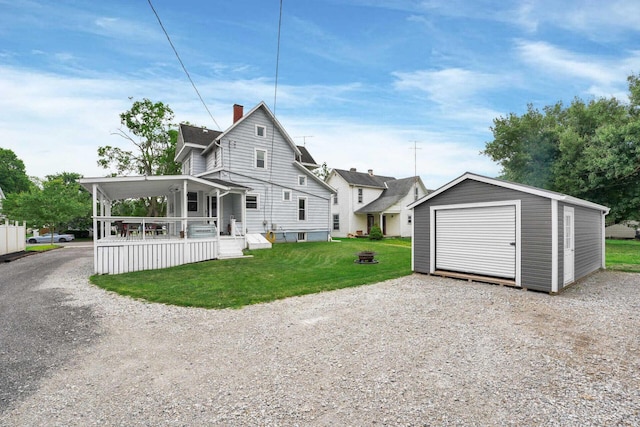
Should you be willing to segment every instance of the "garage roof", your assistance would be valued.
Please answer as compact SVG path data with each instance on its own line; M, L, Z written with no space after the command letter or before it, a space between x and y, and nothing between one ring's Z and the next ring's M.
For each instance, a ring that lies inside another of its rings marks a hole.
M572 204L598 210L608 214L610 210L608 207L560 193L542 189L528 185L515 183L507 181L466 172L466 173L448 183L431 193L408 206L411 209L427 201L445 191L457 185L463 181L468 179L518 191Z

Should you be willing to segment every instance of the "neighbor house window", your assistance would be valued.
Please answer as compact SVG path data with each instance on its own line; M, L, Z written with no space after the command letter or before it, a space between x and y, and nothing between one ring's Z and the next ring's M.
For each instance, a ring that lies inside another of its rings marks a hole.
M338 203L338 194L336 191L336 193L333 197L333 204L337 205Z
M198 210L198 201L197 192L188 192L187 195L188 209L186 209L190 212L197 212Z
M283 190L283 201L291 201L291 197L292 195L291 190Z
M298 200L298 219L302 221L306 220L306 203L307 199L301 196Z
M307 184L306 176L298 176L298 185L302 186L306 186Z
M267 154L266 150L255 149L255 167L263 169L266 168L267 158Z
M419 195L419 191L417 185L414 190L414 199L417 200Z
M258 196L256 195L247 195L246 198L246 209L258 209Z
M408 224L411 224L412 222L412 216L410 215L408 215Z
M334 214L333 217L333 230L338 230L340 229L339 214Z
M358 191L358 203L362 203L363 201L363 189L359 188Z
M256 136L261 137L266 137L266 127L261 125L256 125Z

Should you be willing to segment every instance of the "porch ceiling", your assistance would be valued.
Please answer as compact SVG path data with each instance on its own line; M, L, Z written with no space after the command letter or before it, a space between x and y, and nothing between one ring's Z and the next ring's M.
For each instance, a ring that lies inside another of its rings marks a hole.
M132 198L163 196L169 195L173 191L181 191L186 180L188 191L210 191L218 189L222 191L243 190L240 188L236 188L229 185L224 185L222 181L215 182L208 180L185 175L172 175L170 176L137 176L115 177L84 178L79 181L82 186L90 192L93 192L93 185L96 184L101 192L110 200L118 200Z

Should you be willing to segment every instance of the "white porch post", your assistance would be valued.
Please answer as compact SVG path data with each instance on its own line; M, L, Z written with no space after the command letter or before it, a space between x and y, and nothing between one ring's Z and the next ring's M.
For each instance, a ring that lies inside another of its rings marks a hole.
M383 235L384 235L383 218L384 215L382 211L380 214L379 221L379 227Z
M98 273L97 269L98 261L97 244L97 240L99 236L98 227L98 221L97 217L98 211L97 202L98 204L97 195L98 188L97 184L93 184L92 189L92 197L93 229L93 238L94 246L93 250L94 256L93 255L94 261L94 274Z
M187 226L188 206L188 185L187 180L183 180L183 185L182 204L181 209L182 217L181 226L184 238L183 246L183 258L182 262L187 264L190 260L188 255L187 230Z

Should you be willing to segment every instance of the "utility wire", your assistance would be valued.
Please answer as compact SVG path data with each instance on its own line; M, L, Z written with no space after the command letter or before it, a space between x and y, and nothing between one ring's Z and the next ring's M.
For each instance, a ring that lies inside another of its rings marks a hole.
M148 4L149 4L159 23L165 35L184 71L203 105L206 110L218 129L222 129L221 128L213 116L202 97L190 75L186 68L177 51L172 41L161 20L152 3L151 0L148 0Z
M278 25L277 46L276 63L275 76L274 95L273 112L274 118L276 121L277 99L278 80L279 68L280 48L281 30L282 22L283 0L280 0L279 17ZM273 204L274 202L272 176L273 174L273 162L271 162L270 169L269 178L269 182L271 183L270 206L270 219L273 224ZM274 151L275 127L272 131L271 146L271 153L273 154Z

